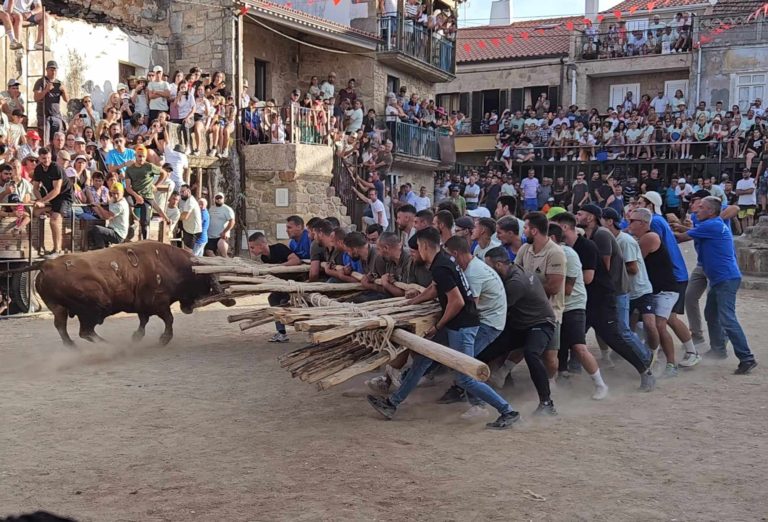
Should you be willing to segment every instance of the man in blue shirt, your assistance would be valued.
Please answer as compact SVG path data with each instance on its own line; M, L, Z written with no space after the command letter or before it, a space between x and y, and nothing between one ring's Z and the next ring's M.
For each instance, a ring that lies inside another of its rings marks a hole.
M696 240L698 259L709 282L710 287L704 313L709 333L711 348L719 352L725 352L726 339L730 339L739 362L735 374L747 374L758 365L748 345L747 340L736 314L736 296L741 280L741 274L736 260L731 231L720 216L722 204L720 198L709 196L699 202L696 213L697 226L685 232L676 234L678 241Z
M289 246L290 250L298 256L299 260L310 259L310 251L311 241L309 233L305 228L304 220L298 216L294 215L288 217L286 221L286 232L290 239Z
M134 150L126 147L126 138L120 134L116 134L113 138L113 142L115 146L114 150L110 150L106 157L105 162L110 172L117 172L120 176L120 180L123 180L126 167L131 166L136 159Z
M658 192L649 191L640 195L638 199L638 207L649 209L654 214L650 225L651 231L659 235L667 250L673 265L673 271L677 284L679 297L672 310L667 323L681 342L686 353L697 353L693 342L691 333L687 325L678 316L685 313L685 296L688 284L688 270L677 240L670 226L662 214L662 199Z

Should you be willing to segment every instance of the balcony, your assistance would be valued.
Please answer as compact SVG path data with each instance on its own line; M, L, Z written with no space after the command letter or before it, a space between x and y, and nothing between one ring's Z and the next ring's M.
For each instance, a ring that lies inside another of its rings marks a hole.
M653 31L636 31L627 34L625 38L620 38L614 33L604 33L586 34L576 37L574 55L577 61L582 62L582 66L589 76L608 76L649 71L664 71L688 69L692 61L692 39L688 37L674 39L663 35L649 37L647 33Z
M455 77L455 42L436 32L426 28L412 20L407 20L397 16L379 17L379 35L382 41L379 45L378 52L378 59L383 63L410 73L427 81L434 83L452 81Z

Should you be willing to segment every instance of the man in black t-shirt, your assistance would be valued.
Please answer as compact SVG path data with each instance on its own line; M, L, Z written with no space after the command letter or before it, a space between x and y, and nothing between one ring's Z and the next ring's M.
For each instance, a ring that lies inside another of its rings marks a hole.
M269 245L264 234L260 232L255 232L249 236L248 241L249 254L253 257L259 257L263 263L270 264L274 264L287 265L290 260L294 266L302 262L295 253L286 245L279 243ZM268 297L268 303L272 306L285 306L289 301L290 295L283 292L271 292ZM276 321L276 332L268 342L287 342L289 341L284 324Z
M61 115L60 104L62 99L66 102L70 101L62 81L56 77L58 67L57 62L51 60L47 62L45 76L37 80L33 87L34 99L37 104L37 124L39 132L43 132L47 124L48 126L48 139L51 140L56 132L64 131L66 127Z
M462 271L441 248L440 233L432 227L419 231L416 235L419 254L429 266L434 282L419 295L406 303L411 304L418 304L427 302L437 298L440 303L443 314L434 326L426 332L426 338L432 338L439 330L444 329L447 336L449 347L471 357L474 357L474 343L479 325L479 317L472 293ZM415 388L433 361L421 355L414 355L412 366L398 390L388 398L369 395L367 400L381 414L389 420L393 417L397 408ZM497 409L500 415L496 421L485 426L494 429L506 429L519 419L519 414L487 384L477 381L462 373L457 372L457 385L476 397Z
M312 225L312 230L314 237L310 247L310 264L309 281L319 281L324 278L325 273L320 263L328 261L334 244L333 231L333 227L331 223L326 220L322 219Z
M33 173L33 188L36 199L35 208L43 208L50 203L51 209L50 225L52 234L53 251L48 254L58 255L62 250L62 226L64 217L70 217L72 211L73 193L71 184L63 169L53 162L50 150L44 147L38 151L39 163Z
M576 230L576 218L573 214L566 212L553 217L552 221L561 226L566 244L574 249L580 258L587 294L586 319L586 329L594 328L596 334L613 350L635 367L641 377L640 390L651 391L655 386L655 378L652 374L649 361L643 361L633 348L631 340L622 335L620 327L613 280L594 242L578 234Z

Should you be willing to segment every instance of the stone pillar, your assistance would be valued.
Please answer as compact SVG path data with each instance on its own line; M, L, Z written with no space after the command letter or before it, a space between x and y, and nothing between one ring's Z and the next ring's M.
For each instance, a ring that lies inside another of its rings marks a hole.
M286 239L278 238L277 225L284 224L288 216L299 215L306 221L312 217L337 217L345 227L350 223L346 209L332 187L333 150L329 146L296 144L263 144L243 147L243 169L245 180L246 225L248 230L263 230L270 242ZM287 189L287 206L277 206L277 189Z
M768 282L768 216L760 216L759 220L756 225L747 229L743 235L735 238L734 245L740 270L747 276L757 276L765 278Z

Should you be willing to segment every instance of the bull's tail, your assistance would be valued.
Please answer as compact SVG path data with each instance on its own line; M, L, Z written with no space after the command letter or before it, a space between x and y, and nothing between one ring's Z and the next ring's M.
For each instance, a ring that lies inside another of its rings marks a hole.
M24 267L11 269L10 270L0 271L0 276L4 276L8 274L23 273L32 271L39 270L41 266L46 260L39 260L41 261L36 261Z

